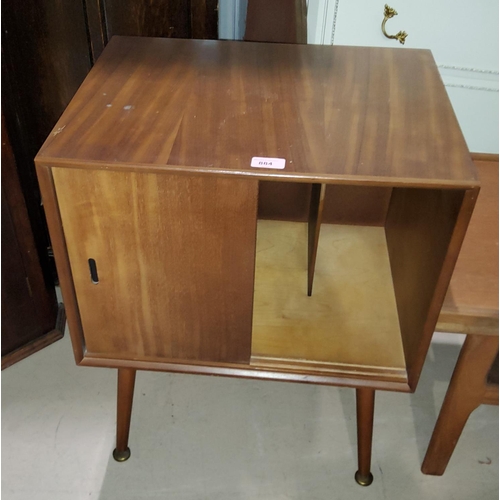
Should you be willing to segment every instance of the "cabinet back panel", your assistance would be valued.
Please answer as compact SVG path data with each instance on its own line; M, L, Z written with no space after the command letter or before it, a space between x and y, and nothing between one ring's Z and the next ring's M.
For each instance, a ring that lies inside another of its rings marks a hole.
M257 199L257 181L184 175L127 173L93 170L53 168L53 174L81 317L87 351L91 354L117 353L124 359L139 359L152 356L183 360L234 362L248 362L250 356ZM94 259L91 275L89 259Z
M388 187L354 186L328 184L326 190L322 219L323 223L374 226L384 226L392 189ZM308 219L309 203L311 191L311 184L304 183L259 181L259 198L258 213L260 219L306 222Z

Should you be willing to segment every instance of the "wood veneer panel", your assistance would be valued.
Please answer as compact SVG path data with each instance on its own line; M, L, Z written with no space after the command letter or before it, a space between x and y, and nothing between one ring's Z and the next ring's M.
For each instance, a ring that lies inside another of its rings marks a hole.
M66 319L65 310L63 304L59 304L59 309L55 327L54 329L33 340L12 352L6 355L2 356L1 365L1 369L3 370L41 350L55 342L63 338L66 324Z
M2 112L1 128L2 132L1 207L2 234L1 249L2 286L1 295L1 328L2 366L16 362L21 359L20 350L29 355L31 349L22 347L29 345L54 328L57 312L57 301L54 287L47 283L44 279L42 266L38 256L35 237L29 216L26 198L22 190L16 163L4 117Z
M490 404L498 404L498 385L494 391L489 391L486 382L488 371L498 351L498 342L496 338L482 336L468 335L462 348L458 359L437 421L422 465L422 472L425 474L442 475L444 472L471 412L484 402L485 396ZM491 401L489 395L493 396L496 392L496 400Z
M247 41L289 43L307 43L307 8L305 0L275 0L271 2L264 0L249 0L247 5L245 39ZM279 18L279 22L275 21Z
M85 342L82 329L79 307L76 295L62 223L51 168L35 161L38 180L40 185L40 189L43 194L43 206L46 216L61 289L70 333L75 361L77 364L81 362L85 351Z
M305 183L277 182L259 181L258 216L259 219L279 220L287 221L306 222L308 219L311 191L311 184Z
M308 225L308 285L307 289L308 297L312 295L313 284L316 260L322 220L326 186L325 184L313 184L312 187L310 209Z
M384 226L391 195L392 188L382 187L335 185L331 184L326 186L326 192L323 209L323 222L333 224L361 225L370 226ZM308 221L308 210L311 191L311 185L302 183L259 181L259 194L258 217L264 219L303 222Z
M101 54L108 41L108 37L106 27L106 16L104 4L104 0L86 0L85 5L85 12L87 20L88 40L93 65Z
M498 290L498 277L499 273L498 260L499 222L498 199L498 157L495 161L475 161L481 183L481 190L450 284L443 306L436 329L440 331L479 334L489 334L498 335L498 303L499 299Z
M257 191L257 183L223 178L129 173L53 168L54 177L88 354L116 354L123 359L140 359L149 356L171 359L245 363L249 361L252 309ZM92 283L88 261L91 257L96 260L99 284Z
M471 157L474 162L479 161L486 161L499 163L499 155L497 154L485 153L471 153Z
M328 181L393 185L473 186L477 184L474 169L462 135L430 51L357 47L296 45L124 37L115 37L110 42L40 151L39 157L55 164L81 163L134 169L150 166L168 169L179 168L191 172L211 169L220 173L243 175L264 179ZM286 158L286 169L282 171L249 168L252 156Z
M326 192L323 215L323 221L327 223L354 225L377 226L384 226L392 191L392 188L384 187L352 186L327 185Z
M191 38L190 0L170 0L166 2L162 0L150 0L146 2L138 0L106 0L104 7L107 35L108 39L115 35L151 36Z
M191 38L202 39L218 39L218 14L219 4L218 0L199 0L194 2L190 1Z
M139 370L157 371L192 374L225 376L299 383L309 383L345 387L370 387L376 389L405 392L411 392L407 380L402 377L398 380L385 379L379 375L370 379L358 373L329 373L322 369L297 370L297 367L283 367L279 370L251 365L205 362L201 364L194 362L185 363L179 362L171 362L163 359L142 361L132 361L101 357L97 357L86 355L80 364L84 366L115 368L133 368Z
M306 295L307 269L307 223L258 221L252 347L252 365L278 369L315 370L347 375L352 373L372 378L391 378L406 380L405 364L384 229L375 227L346 226L323 224L317 253L314 292L310 298Z
M15 0L4 0L2 4L2 121L5 114L6 132L2 129L2 143L8 132L16 164L16 168L23 194L36 249L30 256L39 260L45 282L52 285L57 281L54 264L47 251L50 242L34 167L33 159L88 73L91 67L83 2L43 0L24 0L21 4ZM54 294L52 310L52 329L57 313L57 302Z
M198 0L194 2L190 0L150 0L146 2L139 0L107 0L100 7L104 13L104 26L107 38L111 39L114 35L132 35L137 36L160 37L217 39L218 34L218 5L217 0Z
M23 260L25 252L29 254L18 242L13 214L8 203L4 187L2 185L1 202L2 243L2 263L1 295L2 313L1 317L2 335L2 357L28 342L44 334L52 326L50 322L41 323L42 318L37 312L37 305L32 291ZM51 307L46 313L51 312Z
M400 188L393 190L386 222L386 235L405 357L412 387L416 386L420 372L454 266L477 194L476 190L440 190Z

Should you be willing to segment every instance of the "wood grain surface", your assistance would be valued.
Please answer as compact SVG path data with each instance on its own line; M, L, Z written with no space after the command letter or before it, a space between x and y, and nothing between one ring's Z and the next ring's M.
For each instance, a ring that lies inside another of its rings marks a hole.
M319 240L315 276L314 292L310 298L306 294L307 272L307 224L275 221L258 221L252 345L252 365L277 369L314 370L347 375L362 374L367 378L392 378L396 380L406 380L405 363L384 229L375 227L344 226L323 224Z
M498 263L499 220L498 201L498 157L495 161L475 161L481 183L481 189L461 251L458 259L439 319L437 327L438 331L479 334L489 334L498 335L498 320L499 316L498 303L499 298L498 287L499 268Z
M128 449L128 444L132 411L136 374L136 370L132 369L118 369L117 400L117 418L116 441L116 451L123 453Z
M312 295L313 284L316 260L322 220L326 186L325 184L313 184L312 186L309 217L308 224L308 286L307 288L308 296Z
M116 354L128 360L157 356L167 359L210 361L248 362L250 357L257 195L257 182L221 178L128 173L52 168L88 354ZM91 257L96 261L99 281L96 285L91 280L88 261Z
M370 226L384 226L392 191L390 187L355 186L327 184L323 210L323 222L333 224L361 225ZM308 212L311 193L311 184L291 182L282 182L260 181L259 186L259 193L258 216L262 219L304 222L308 220Z
M275 0L271 2L267 0L249 0L248 3L246 17L246 26L244 39L247 41L289 43L307 43L307 9L306 0ZM275 21L279 18L279 22Z
M151 359L146 361L132 360L134 361L112 358L87 355L80 361L80 366L116 368L133 368L139 370L155 371L216 376L257 379L297 383L305 383L355 388L360 387L367 387L384 390L403 392L411 392L407 380L402 378L398 381L378 376L367 378L362 374L350 373L329 373L328 371L311 369L305 370L298 370L294 367L268 368L250 365L208 362L201 363L172 361L161 359Z
M26 0L20 5L14 0L7 0L2 3L2 115L5 115L6 132L2 129L2 141L7 133L11 142L37 252L46 282L52 284L57 281L53 259L47 255L47 248L50 244L33 159L87 75L91 67L83 1L70 2L47 0Z
M111 39L114 35L126 35L152 37L179 38L217 38L217 27L218 21L217 0L197 0L193 2L189 0L150 0L146 2L139 0L105 0L103 8L105 15L105 27L107 38Z
M357 428L358 440L357 444L358 452L358 469L356 476L365 481L371 481L369 478L371 471L372 440L373 432L374 411L375 401L375 391L364 388L356 390Z
M80 364L138 369L145 368L406 390L415 388L477 194L479 182L430 51L117 37L113 38L38 154L37 163L59 260L66 271L64 288L79 298L71 314L75 323L81 314L85 343ZM260 221L256 248L258 180L327 184L324 212L333 189L348 187L338 204L356 205L348 190L375 188L376 223L386 227L323 226L319 237L314 296L307 297L307 224ZM251 169L252 156L285 158L285 170ZM89 258L97 262L98 284L91 283Z
M482 403L498 404L498 384L492 391L488 391L486 382L488 371L498 351L498 339L486 336L468 335L461 350L435 427L422 465L423 474L442 475L446 468L470 414ZM496 401L490 401L492 393L496 393Z
M45 280L27 207L26 199L22 190L17 166L3 114L2 115L1 125L2 135L1 158L2 163L1 174L1 207L2 235L1 248L2 290L1 294L2 314L1 319L2 357L54 329L58 310L56 294L53 286Z
M47 218L47 222L49 230L61 289L71 338L74 357L77 364L81 362L85 351L85 340L83 334L81 320L69 258L67 246L62 225L61 216L51 168L42 166L38 164L36 166L38 179L43 199L43 207Z
M384 187L333 185L328 185L326 191L323 215L323 221L327 223L338 224L376 226L384 226L391 196L392 189Z
M394 185L476 186L477 182L475 171L450 103L431 54L428 50L404 50L377 48L254 43L123 37L114 37L109 44L39 153L38 159L50 165L87 165L105 168L157 168L215 172L278 179ZM253 156L277 157L286 159L285 171L253 169L249 166Z
M428 190L408 188L409 189L394 189L386 221L386 234L406 363L412 388L416 387L429 345L460 248L477 196L477 190Z
M1 365L1 369L3 370L41 350L64 337L66 322L66 314L64 305L59 302L58 312L54 329L35 339L24 345L18 349L6 355L2 356Z

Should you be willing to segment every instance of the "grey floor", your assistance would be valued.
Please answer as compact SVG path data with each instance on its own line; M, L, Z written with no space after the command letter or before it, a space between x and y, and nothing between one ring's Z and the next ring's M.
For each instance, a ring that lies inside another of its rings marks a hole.
M356 463L355 399L353 390L308 385L174 374L139 372L137 380L130 440L132 455L127 463L118 464L110 457L114 442L116 374L114 370L77 367L74 363L68 334L65 338L2 372L2 496L3 500L114 499L274 499L498 499L498 407L481 406L471 417L444 476L432 477L421 474L420 467L460 346L433 342L417 392L413 395L378 392L376 398L372 469L375 479L369 488L361 488L353 480Z

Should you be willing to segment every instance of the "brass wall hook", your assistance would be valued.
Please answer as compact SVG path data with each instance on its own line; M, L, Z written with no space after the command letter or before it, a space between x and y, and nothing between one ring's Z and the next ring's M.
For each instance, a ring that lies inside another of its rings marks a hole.
M409 35L404 31L400 31L395 35L390 35L386 32L385 25L388 19L398 15L397 11L386 4L384 8L384 18L382 22L382 31L385 36L390 39L397 39L400 43L404 45L406 38Z

